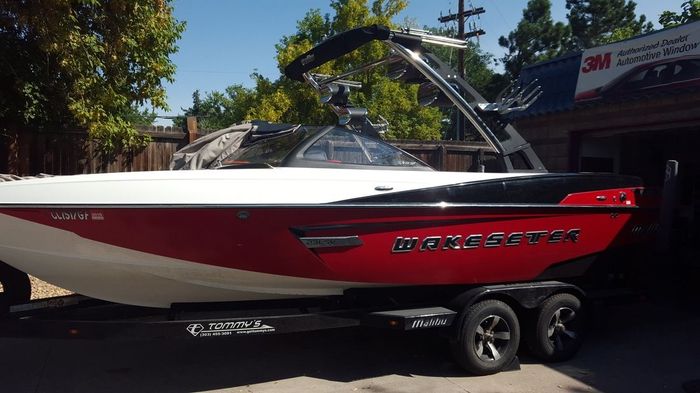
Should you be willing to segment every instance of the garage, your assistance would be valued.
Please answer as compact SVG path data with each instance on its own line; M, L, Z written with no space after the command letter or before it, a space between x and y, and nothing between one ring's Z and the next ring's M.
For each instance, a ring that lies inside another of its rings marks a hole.
M530 143L550 171L607 172L640 176L660 198L663 192L667 161L678 161L678 172L672 206L670 245L663 250L673 258L653 257L657 262L662 259L678 265L676 277L687 277L700 269L696 256L700 255L698 227L700 223L700 113L700 51L696 48L700 37L700 21L576 53L532 65L524 69L519 82L525 84L535 81L542 86L543 94L533 106L515 118L516 127Z

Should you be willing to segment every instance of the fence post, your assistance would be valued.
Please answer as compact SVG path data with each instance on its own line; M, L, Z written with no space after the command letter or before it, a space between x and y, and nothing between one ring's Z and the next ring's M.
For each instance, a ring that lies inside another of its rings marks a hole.
M187 119L187 128L188 132L189 142L190 143L194 142L197 138L198 137L197 122L197 118L194 116L188 116Z
M18 133L18 150L17 175L24 176L37 174L33 170L33 159L35 159L33 152L34 148L35 140L33 131L24 130Z
M448 156L447 147L442 143L441 142L438 146L439 167L438 171L445 171L447 170L447 166Z
M6 146L7 148L7 162L6 164L7 168L6 170L8 174L19 174L20 169L19 166L19 133L15 127L10 126L7 131L6 141L7 140Z

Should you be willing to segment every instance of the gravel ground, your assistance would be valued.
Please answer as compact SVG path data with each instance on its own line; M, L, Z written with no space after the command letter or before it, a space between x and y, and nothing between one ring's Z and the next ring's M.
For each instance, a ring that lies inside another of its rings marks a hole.
M31 300L40 299L58 296L70 295L74 292L72 292L48 283L37 278L32 276L29 276L31 283L32 291ZM0 293L5 290L0 282Z
M58 287L50 284L35 277L30 276L31 285L32 289L32 294L31 299L38 299L59 296L72 294L72 292Z

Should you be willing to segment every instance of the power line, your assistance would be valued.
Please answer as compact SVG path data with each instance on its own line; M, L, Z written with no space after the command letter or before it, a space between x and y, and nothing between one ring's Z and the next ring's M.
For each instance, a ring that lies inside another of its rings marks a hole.
M443 16L442 15L437 19L441 23L446 23L455 20L459 18L467 18L470 16L481 14L486 12L483 7L473 8L469 10L464 11L463 9L464 5L463 0L460 0L460 9L462 10L455 14L451 14Z

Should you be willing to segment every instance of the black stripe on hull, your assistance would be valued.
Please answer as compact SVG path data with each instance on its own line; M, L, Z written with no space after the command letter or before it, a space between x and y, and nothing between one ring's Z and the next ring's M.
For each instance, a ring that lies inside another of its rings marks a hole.
M335 203L432 203L441 202L462 204L466 203L485 204L558 204L569 194L589 191L642 186L642 180L637 177L606 174L549 174L536 176L518 177L465 183L383 194L340 201Z

